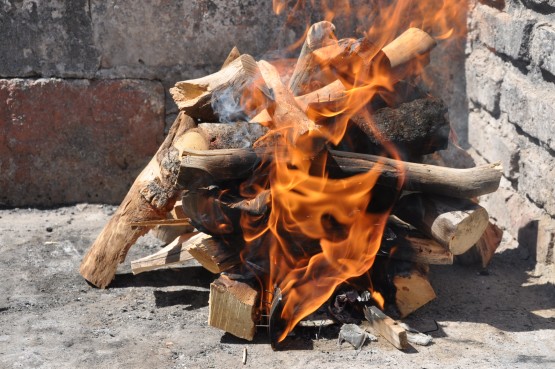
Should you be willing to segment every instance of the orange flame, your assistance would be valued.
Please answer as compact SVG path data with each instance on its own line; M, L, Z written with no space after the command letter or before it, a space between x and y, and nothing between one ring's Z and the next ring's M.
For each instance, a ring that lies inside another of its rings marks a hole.
M300 129L298 121L282 115L279 123L270 122L273 145L269 176L263 176L242 187L252 195L267 190L271 190L271 212L268 219L243 214L241 221L249 253L268 253L267 258L269 273L264 288L269 290L278 285L282 291L284 304L281 318L288 324L278 339L283 340L299 321L314 311L330 298L337 286L349 279L366 273L373 265L380 243L389 212L375 213L367 211L373 199L372 191L380 174L380 163L367 173L345 178L330 178L325 168L329 159L322 147L322 141L338 146L345 134L349 120L357 113L373 128L371 115L365 108L380 91L391 91L398 80L386 63L381 49L409 27L419 27L439 39L463 35L465 26L455 23L463 6L456 0L442 1L374 0L364 9L353 9L348 1L321 1L323 18L330 21L352 12L363 14L373 22L365 31L365 40L371 40L371 44L358 43L354 40L347 40L364 56L360 61L332 67L327 62L321 64L314 84L309 84L307 93L339 79L345 87L344 97L329 105L310 107L307 118L314 124L306 132ZM259 113L261 106L267 106L268 94L252 90L242 103L246 111ZM286 0L273 0L273 9L279 15L289 10ZM418 58L407 75L421 72L427 60ZM389 156L399 157L391 143L383 142L384 150ZM373 297L383 308L384 298L377 292L372 292ZM300 0L292 7L296 12L305 2ZM279 114L268 106L269 116ZM332 52L337 43L328 47L327 52ZM376 137L381 137L377 129L372 128Z

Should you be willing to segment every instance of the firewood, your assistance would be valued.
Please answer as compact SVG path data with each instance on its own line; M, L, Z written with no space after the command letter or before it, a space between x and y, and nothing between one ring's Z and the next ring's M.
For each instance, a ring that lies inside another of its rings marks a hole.
M409 272L396 275L393 278L393 283L396 289L395 298L396 305L402 319L437 297L436 296L435 292L429 281L425 271L421 268L414 268Z
M392 74L395 75L398 80L404 79L411 71L407 68L407 64L416 59L421 59L427 55L437 44L435 40L428 34L422 30L417 28L410 28L389 44L385 46L382 50L390 61L390 65L392 69ZM424 64L428 63L427 59Z
M383 152L384 142L394 144L401 157L405 159L415 158L447 147L449 135L451 130L449 122L446 118L447 108L441 99L431 98L423 98L402 104L394 109L388 107L380 109L372 114L363 114L359 112L350 119L364 134L357 136L358 146L363 147L366 153L373 154L379 154Z
M209 307L208 324L213 327L221 329L237 337L249 340L253 340L256 329L256 322L258 319L258 314L259 292L246 283L231 279L225 275L221 275L218 279L211 283L210 288Z
M223 69L229 65L229 64L235 60L240 57L241 54L236 46L234 46L230 52L222 65L221 69Z
M206 141L210 150L217 149L222 149L243 148L252 147L254 143L268 132L267 128L255 123L239 122L235 122L233 123L199 123L197 128L195 129Z
M446 247L455 255L459 255L465 252L477 242L483 234L489 222L489 217L487 212L484 208L469 200L459 199L429 195L411 194L402 198L398 204L395 215L433 238Z
M190 246L188 250L191 255L206 269L213 273L217 274L226 271L240 263L240 259L239 250L230 247L226 247L220 240L211 237L203 239L201 242L197 242Z
M303 87L311 73L313 69L317 64L312 53L315 50L328 45L335 41L334 30L335 32L335 26L331 23L327 21L322 21L312 25L309 29L304 43L294 70L289 82L288 86L293 95L298 95L303 91Z
M502 230L494 224L490 222L482 236L475 245L466 252L456 257L456 261L462 264L470 265L471 264L481 264L482 268L486 268L491 260L502 239L503 234L503 230Z
M434 265L448 265L453 264L453 254L442 245L436 241L426 236L406 223L392 216L388 222L388 226L394 236L393 240L388 239L387 234L383 237L381 250L385 248L385 252L389 253L390 258L397 260L402 260Z
M273 92L275 105L273 109L272 120L274 128L287 130L291 136L289 141L295 142L297 137L316 128L315 123L308 118L305 113L301 110L293 96L282 82L278 71L270 64L263 60L258 62L258 65L263 78L267 85Z
M154 220L136 221L128 223L132 227L154 227L159 226L174 227L178 227L187 226L189 230L192 230L193 228L188 218L174 219L169 219L164 219Z
M255 60L249 55L244 54L230 63L226 67L215 73L201 78L177 82L175 87L171 88L170 92L179 109L185 112L194 118L203 120L206 122L217 122L218 118L212 107L213 96L229 92L234 96L240 97L243 90L259 78L260 74Z
M295 101L301 110L306 113L308 110L310 104L325 102L331 102L341 100L347 95L345 94L346 88L340 80L335 80L335 81L319 89L301 96L296 96ZM249 121L253 123L261 123L270 122L272 119L266 108Z
M395 347L398 349L403 350L409 347L407 338L407 334L404 328L401 327L396 321L389 317L376 307L372 306L363 308L365 317L368 321L368 326L376 333L377 333L383 337Z
M389 186L398 187L400 181L406 191L419 191L462 198L469 198L493 192L498 188L502 173L500 163L483 165L467 169L456 169L394 160L376 156L343 152L330 150L330 170L340 171L344 175L352 175L366 172L374 167L377 163L381 163L379 183ZM214 181L218 181L247 178L260 164L262 155L267 160L273 155L266 148L259 149L244 149L200 151L190 150L184 154L178 183L186 183L188 170L194 169L203 172Z
M188 248L204 237L209 237L208 235L189 233L178 237L164 248L153 254L140 259L134 260L131 262L131 266L133 274L138 274L147 271L156 269L170 265L181 263L193 259L193 256L188 252Z
M171 242L181 235L193 231L189 221L186 221L186 224L182 225L177 225L175 221L177 219L183 220L183 218L186 218L185 214L183 213L181 200L177 200L173 208L167 215L168 219L172 220L172 224L164 225L157 225L151 229L150 233L160 240L166 243L170 243Z
M176 175L178 171L180 159L179 150L175 146L175 142L189 129L195 126L193 119L183 113L180 113L163 143L155 156L136 179L122 203L84 257L80 269L81 275L92 284L104 289L114 278L118 263L123 262L128 251L138 238L146 233L150 226L132 227L130 223L142 221L166 219L166 213L172 209L180 190L176 184Z

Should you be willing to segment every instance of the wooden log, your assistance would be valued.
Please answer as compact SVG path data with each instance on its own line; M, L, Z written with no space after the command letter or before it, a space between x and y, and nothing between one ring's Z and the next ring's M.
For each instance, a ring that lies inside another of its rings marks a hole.
M468 265L473 264L481 264L482 268L486 268L491 260L502 239L503 231L490 221L484 233L475 245L466 252L456 257L456 261L462 264Z
M437 45L436 41L428 34L422 30L417 28L410 28L389 44L385 46L382 50L389 60L392 70L392 74L397 80L401 80L416 72L429 62L428 53ZM420 68L411 65L414 60L420 63Z
M222 242L214 238L211 237L203 239L199 242L196 242L188 248L188 252L206 269L213 273L217 274L228 270L241 262L239 250L235 248L226 247Z
M209 307L208 324L213 327L223 330L237 337L251 341L254 337L256 330L256 323L258 320L258 314L259 292L246 283L234 280L225 275L221 275L218 279L211 283L210 288Z
M178 237L164 248L153 254L140 259L134 260L131 263L131 267L133 274L137 274L148 271L171 265L183 263L194 258L188 251L188 248L202 237L209 237L209 236L202 234L189 233Z
M331 171L338 172L342 175L352 175L366 172L374 167L378 162L382 165L380 169L381 173L378 183L398 188L400 183L405 190L432 193L460 198L469 198L493 192L498 188L502 173L501 165L497 163L479 166L467 169L456 169L401 161L370 155L350 153L331 150L329 152L331 161L327 164ZM262 163L262 157L266 160L270 160L273 154L265 148L259 149L242 149L198 151L190 150L185 153L183 157L178 183L187 182L187 171L195 169L208 175L211 181L218 181L247 178ZM305 159L310 161L310 156Z
M170 243L178 237L186 233L192 232L192 227L188 221L183 225L176 225L177 222L175 220L183 221L184 218L186 218L185 214L183 213L181 200L177 200L173 208L167 215L168 220L172 220L172 224L164 225L157 225L151 229L150 233L160 240L166 243Z
M375 306L364 307L365 318L369 321L369 327L376 333L383 337L395 347L398 349L403 350L409 347L406 331L394 320L386 315Z
M446 117L448 109L441 99L433 98L421 98L402 104L394 109L388 107L380 109L372 114L368 112L364 114L359 112L350 119L364 134L356 137L359 147L364 148L366 154L379 154L383 152L385 143L392 143L402 158L406 159L413 159L446 148L448 144L449 135L451 130L449 122Z
M426 236L406 223L392 216L388 222L388 227L393 235L389 238L387 231L382 240L382 244L380 250L388 253L390 258L397 260L403 260L432 265L448 265L453 264L454 257L452 253L436 241Z
M290 142L295 142L298 136L302 135L316 128L315 123L308 118L298 105L295 99L288 89L283 84L276 68L267 62L263 60L258 62L259 69L266 84L273 92L274 100L273 108L267 111L274 111L271 115L274 128L280 130L286 130L288 134L288 138Z
M237 100L239 100L244 89L255 81L259 79L260 74L255 60L249 55L244 54L230 63L226 67L215 73L201 78L177 82L175 87L171 88L170 92L179 109L185 112L194 118L203 120L206 122L218 122L218 117L212 107L213 96L222 94L228 92Z
M346 88L340 80L335 80L335 81L319 89L301 96L296 96L295 100L300 109L307 114L310 104L339 101L345 98L346 94L345 95ZM249 121L252 123L264 123L269 122L273 119L267 109L264 109Z
M288 86L293 95L298 95L305 90L304 86L312 72L313 69L318 65L312 53L314 51L322 47L327 46L335 42L336 40L334 33L336 27L330 22L326 21L322 21L312 25L309 29L294 70L289 82Z
M207 141L209 150L220 149L245 148L252 147L255 142L269 132L267 128L255 123L241 122L235 122L233 123L199 123L197 128L195 130Z
M84 278L97 287L105 288L114 278L118 263L123 262L130 247L135 243L137 239L148 231L150 227L132 227L131 223L139 221L164 219L173 206L180 190L176 184L176 176L180 162L179 149L175 145L179 138L189 129L195 126L193 119L184 114L180 113L163 143L155 156L136 179L122 203L84 257L80 267L80 273Z
M395 215L431 237L446 247L455 255L459 255L465 252L477 242L484 233L489 223L489 215L484 208L469 200L419 194L410 194L400 199L395 211Z
M393 277L393 283L396 289L395 298L395 302L402 319L437 297L436 296L435 292L429 281L424 268L415 268L407 273L398 274Z
M229 65L230 63L239 58L241 54L236 46L234 46L230 52L222 65L221 69L223 69Z

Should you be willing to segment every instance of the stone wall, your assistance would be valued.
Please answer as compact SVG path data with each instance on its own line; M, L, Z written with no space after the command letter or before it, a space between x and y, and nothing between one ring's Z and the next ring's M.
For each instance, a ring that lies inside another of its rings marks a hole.
M177 110L167 91L176 81L205 75L217 69L233 46L237 45L241 52L259 56L264 52L288 44L301 35L304 28L300 22L296 30L282 32L284 19L273 15L271 1L239 0L156 0L145 2L113 0L7 0L0 2L0 132L0 206L50 206L84 202L102 202L117 203L123 198L130 184L161 143L164 133L175 117Z
M555 0L482 0L472 3L469 14L466 71L467 94L469 102L468 131L468 141L474 151L476 160L489 162L502 161L504 168L504 176L500 190L482 200L494 219L519 241L532 258L538 257L537 273L554 276L555 204Z

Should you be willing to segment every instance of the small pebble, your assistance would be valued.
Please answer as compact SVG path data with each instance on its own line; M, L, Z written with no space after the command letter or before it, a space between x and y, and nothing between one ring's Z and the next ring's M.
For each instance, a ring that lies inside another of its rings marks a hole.
M51 227L47 227L46 230L48 232L52 232L53 230L53 228Z

